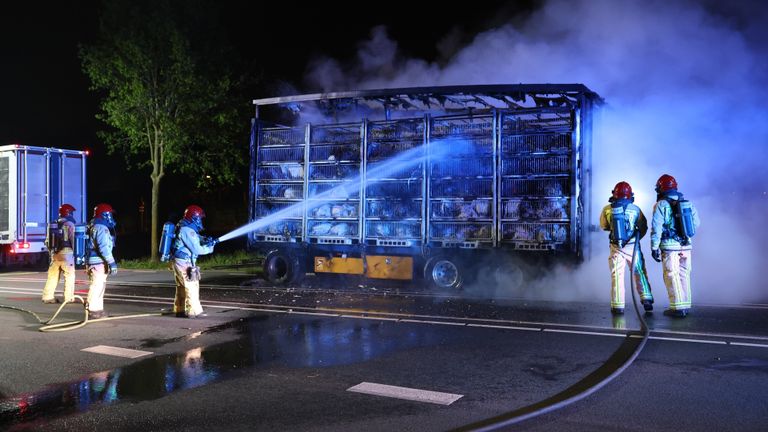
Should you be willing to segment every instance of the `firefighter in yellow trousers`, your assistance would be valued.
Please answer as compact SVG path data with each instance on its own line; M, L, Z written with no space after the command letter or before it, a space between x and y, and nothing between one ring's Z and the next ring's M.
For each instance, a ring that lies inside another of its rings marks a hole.
M701 223L696 209L691 202L684 199L682 194L678 192L676 179L672 175L664 174L656 182L657 202L654 207L651 228L651 240L652 256L655 261L663 263L663 275L669 298L669 309L663 311L665 315L683 318L690 312L692 301L691 295L692 245L691 238Z
M637 250L638 255L635 260L635 267L632 268L633 255L635 248L635 243L644 237L648 229L647 220L639 207L633 204L634 199L631 187L627 182L619 182L613 189L609 204L603 208L600 217L600 225L603 230L609 231L610 246L609 265L612 280L611 299L611 312L615 315L620 315L624 313L625 301L625 268L630 265L636 288L646 313L652 311L654 301L647 275L644 259L639 248Z
M218 240L198 235L204 229L202 220L205 216L203 209L196 205L190 205L185 210L184 215L177 225L175 237L171 248L173 257L170 262L170 268L174 273L176 285L176 292L173 311L177 317L188 318L207 317L202 307L199 296L200 273L196 263L198 256L212 253Z
M48 272L47 280L42 293L42 302L48 304L60 303L53 295L60 278L60 274L64 275L65 282L64 291L64 302L70 302L74 300L75 274L74 252L75 220L72 214L76 209L72 205L64 203L60 208L56 228L51 230L49 234L48 247L51 253L51 260Z

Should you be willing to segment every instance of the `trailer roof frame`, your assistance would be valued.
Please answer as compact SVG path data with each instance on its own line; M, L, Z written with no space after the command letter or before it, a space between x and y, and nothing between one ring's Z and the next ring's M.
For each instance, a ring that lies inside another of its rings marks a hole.
M258 99L253 100L257 119L259 107L274 105L288 105L292 108L300 111L299 105L313 103L326 110L347 109L341 105L378 104L379 109L389 110L430 109L433 104L447 110L448 103L469 108L471 103L483 108L522 108L517 102L523 102L530 96L539 107L554 103L563 103L566 99L573 100L579 97L585 97L598 104L603 104L604 100L597 94L582 84L493 84L486 85L442 86L363 90L306 94ZM491 100L500 102L500 106L494 105ZM554 98L545 97L546 95L558 95Z

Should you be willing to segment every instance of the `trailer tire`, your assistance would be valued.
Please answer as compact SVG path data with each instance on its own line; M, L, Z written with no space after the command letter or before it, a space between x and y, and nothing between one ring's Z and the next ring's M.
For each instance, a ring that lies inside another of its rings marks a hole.
M428 259L425 264L424 271L424 279L430 287L445 290L457 290L461 289L464 281L466 270L459 260L453 257L441 256L436 256Z
M305 273L300 259L294 255L284 251L278 250L273 250L267 254L264 260L264 270L265 278L270 282L279 285L286 285L300 282L303 278Z

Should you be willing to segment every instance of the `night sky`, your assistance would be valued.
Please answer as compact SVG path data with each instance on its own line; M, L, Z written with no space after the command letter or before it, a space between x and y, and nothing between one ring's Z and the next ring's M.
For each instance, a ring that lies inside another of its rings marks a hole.
M243 94L243 104L250 108L250 101L255 98L273 96L286 82L301 90L303 76L310 60L319 55L342 59L356 54L359 42L369 36L371 28L378 25L386 26L392 38L400 42L403 54L426 59L439 59L438 42L452 32L461 40L529 8L534 2L487 2L483 9L465 10L451 7L448 13L439 8L414 9L413 2L385 2L378 11L356 11L348 6L314 4L300 7L290 2L271 2L266 5L249 2L211 2L224 23L228 40L235 48L247 70L262 78L251 94ZM0 126L0 144L16 143L69 148L99 147L94 133L101 124L93 118L97 110L97 97L88 90L88 81L82 72L77 54L78 44L93 42L98 34L98 1L61 2L24 3L2 13L0 20L3 66L0 70L4 90ZM341 18L352 11L356 18Z
M0 80L3 84L3 102L0 108L0 145L16 143L35 146L91 150L88 171L89 203L110 202L121 212L128 225L134 224L139 199L149 203L150 183L147 172L127 170L121 157L107 155L105 148L95 134L103 125L94 117L98 110L98 99L88 88L90 83L82 72L78 55L78 45L91 43L98 37L99 1L25 3L5 8L0 16L0 39L2 58ZM317 90L306 87L304 78L310 61L321 55L342 60L355 56L361 40L368 38L373 27L384 25L405 55L439 61L442 55L440 45L448 36L456 44L468 43L474 34L525 13L538 3L534 1L506 2L485 2L483 8L468 9L436 5L431 7L415 6L415 2L389 2L358 9L326 2L301 5L291 2L270 2L210 1L209 8L219 16L228 41L237 53L240 72L257 78L247 93L242 95L243 111L250 113L252 99L283 94L289 87L305 93ZM163 208L182 206L189 202L228 208L235 214L220 218L219 226L245 220L246 196L243 183L225 192L225 204L210 194L190 192L183 178L168 176L162 185ZM248 124L244 123L242 145L247 146ZM216 223L215 211L210 211L212 222Z

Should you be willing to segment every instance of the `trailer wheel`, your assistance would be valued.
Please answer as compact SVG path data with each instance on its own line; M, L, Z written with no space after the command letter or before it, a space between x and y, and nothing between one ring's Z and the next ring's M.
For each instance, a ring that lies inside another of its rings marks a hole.
M461 288L464 280L465 272L464 268L457 259L443 256L429 258L425 264L424 273L424 278L430 286L440 289L452 289L457 290Z
M274 250L267 255L264 261L264 271L266 279L273 284L284 285L300 282L304 275L304 271L299 258L287 252L279 250Z

